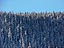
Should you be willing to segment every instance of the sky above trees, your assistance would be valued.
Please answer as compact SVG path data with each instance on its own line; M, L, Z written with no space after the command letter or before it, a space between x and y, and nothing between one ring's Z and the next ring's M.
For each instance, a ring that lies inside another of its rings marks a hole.
M0 0L0 11L5 11L10 12L8 11L19 12L28 12L26 11L31 12L35 12L33 11L38 12L44 12L49 11L47 12L56 11L64 11L64 0Z

